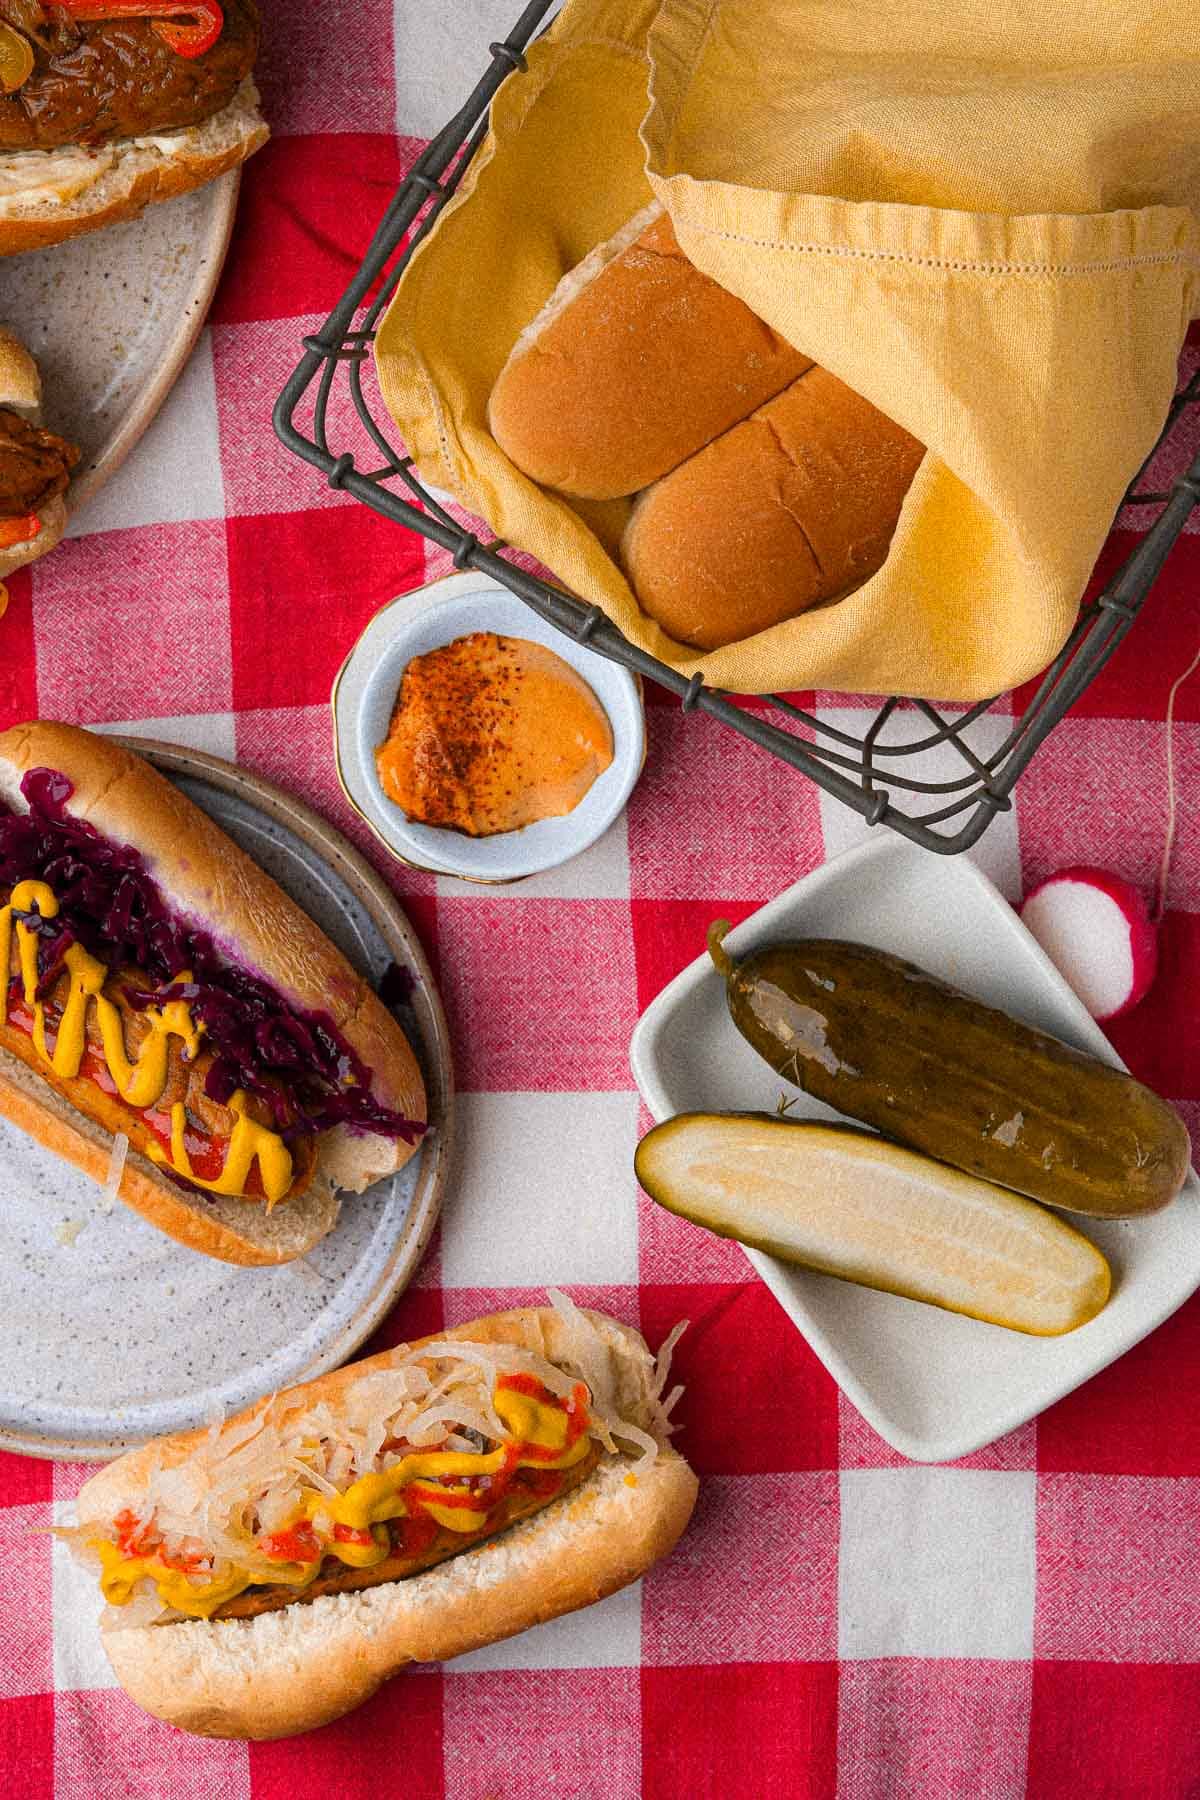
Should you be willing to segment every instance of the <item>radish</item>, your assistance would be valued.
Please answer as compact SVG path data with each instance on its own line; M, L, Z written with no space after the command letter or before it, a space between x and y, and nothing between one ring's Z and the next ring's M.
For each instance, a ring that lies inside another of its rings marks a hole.
M1157 969L1157 929L1141 891L1125 880L1096 867L1077 866L1062 871L1046 879L1027 897L1021 909L1021 919L1095 1019L1105 1022L1133 1008L1149 989Z

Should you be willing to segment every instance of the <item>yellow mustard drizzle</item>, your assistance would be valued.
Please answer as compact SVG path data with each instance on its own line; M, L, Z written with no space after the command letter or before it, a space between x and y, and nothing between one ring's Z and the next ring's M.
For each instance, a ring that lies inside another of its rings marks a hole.
M70 982L52 1053L47 1046L45 1005L38 1000L38 936L18 916L16 926L19 969L25 1002L33 1012L33 1042L38 1054L62 1080L77 1077L87 1045L86 1026L89 1003L95 1005L104 1057L120 1097L137 1111L153 1107L161 1097L168 1082L170 1038L179 1038L189 1061L197 1056L204 1023L196 1024L184 999L169 999L160 1007L149 1007L144 1016L149 1028L133 1062L128 1059L120 1010L102 991L108 970L79 943L69 946L63 958ZM185 1146L186 1108L181 1102L172 1106L171 1154L153 1145L148 1154L200 1188L229 1196L245 1194L252 1164L257 1157L268 1207L279 1201L291 1185L293 1160L281 1137L245 1114L245 1095L240 1089L229 1102L236 1119L220 1178L207 1180L193 1174ZM0 1022L6 1023L14 914L38 913L45 919L56 918L60 906L50 885L35 879L18 883L0 914ZM186 983L191 977L187 970L174 979Z
M245 1113L245 1093L239 1089L230 1099L229 1105L236 1117L221 1175L215 1181L202 1178L192 1172L185 1144L186 1106L177 1102L171 1108L171 1166L194 1185L222 1195L238 1195L244 1193L251 1166L257 1156L268 1210L289 1190L292 1174L292 1157L281 1138ZM156 1146L150 1146L149 1153L155 1161L168 1162L167 1153Z
M324 1558L330 1554L348 1566L366 1568L385 1559L391 1550L385 1522L407 1514L404 1489L421 1480L438 1481L451 1476L476 1477L500 1472L516 1448L515 1468L570 1469L588 1454L590 1442L587 1432L567 1446L569 1415L562 1407L549 1405L516 1391L496 1388L492 1403L513 1439L489 1453L419 1452L406 1456L383 1472L364 1475L337 1497L311 1493L289 1523L289 1529L322 1513L331 1521L330 1536L313 1562L281 1562L272 1566L271 1581L302 1588L315 1579ZM105 1538L88 1542L101 1559L101 1590L108 1604L127 1605L139 1580L151 1578L163 1603L190 1616L203 1618L263 1578L236 1568L200 1587L184 1572L167 1569L153 1557L123 1557L118 1547ZM421 1495L421 1509L446 1529L466 1534L479 1530L487 1522L488 1510L437 1505ZM331 1534L334 1525L373 1533L371 1546L337 1541ZM444 1490L449 1497L471 1493L466 1484ZM554 1451L554 1455L522 1456L522 1448Z

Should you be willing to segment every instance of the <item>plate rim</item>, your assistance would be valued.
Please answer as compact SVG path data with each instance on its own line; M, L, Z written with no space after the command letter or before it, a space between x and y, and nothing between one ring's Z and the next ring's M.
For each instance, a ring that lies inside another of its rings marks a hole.
M981 1428L922 1437L892 1423L857 1377L845 1367L837 1346L824 1331L796 1317L794 1297L786 1292L786 1265L762 1252L739 1246L788 1319L857 1410L890 1447L915 1464L944 1464L958 1460L988 1446L1041 1413L1127 1354L1178 1310L1200 1287L1200 1252L1196 1257L1186 1289L1147 1306L1137 1332L1110 1355L1103 1351L1071 1371L1068 1383L1046 1398L1036 1397L1032 1409L1020 1398ZM641 1013L630 1040L630 1064L638 1090L656 1123L672 1115L651 1044L664 1029L682 996L711 964L703 952L675 976ZM995 884L969 857L955 859L966 879L976 885L987 900L1011 915L1011 922L1028 940L1028 947L1085 1038L1093 1037L1094 1052L1115 1067L1126 1071L1126 1065ZM730 938L766 915L779 913L803 891L810 893L862 863L897 856L929 856L891 834L853 846L803 876L739 922L730 932ZM1200 1198L1195 1170L1191 1168L1177 1201Z
M345 1363L381 1323L417 1272L437 1223L455 1156L456 1114L453 1060L444 1006L428 960L399 899L344 834L305 801L266 778L208 752L155 739L112 733L110 740L143 757L164 774L204 781L298 833L360 900L390 950L398 951L417 979L413 1000L425 1055L428 1111L432 1126L420 1150L421 1165L404 1229L373 1286L343 1329L296 1374L291 1386L313 1379ZM44 1433L14 1431L0 1426L0 1449L44 1460L64 1462L106 1462L152 1439L136 1434L110 1439L65 1439Z
M206 185L214 202L200 246L209 250L204 260L205 276L192 291L197 303L187 307L168 349L129 411L125 414L95 460L78 481L71 483L66 496L68 519L89 502L119 470L153 422L180 377L204 330L228 255L236 216L242 173L241 164ZM53 396L48 409L53 412Z

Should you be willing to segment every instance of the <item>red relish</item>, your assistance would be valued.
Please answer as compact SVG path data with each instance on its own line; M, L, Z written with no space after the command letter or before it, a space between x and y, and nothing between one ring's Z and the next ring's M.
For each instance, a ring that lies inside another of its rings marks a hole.
M39 935L39 989L44 995L58 978L66 950L76 941L111 968L139 967L150 980L146 990L128 995L132 1005L141 1009L170 998L187 1000L215 1055L204 1086L209 1097L224 1105L239 1088L258 1094L269 1104L276 1126L285 1139L342 1124L414 1142L427 1128L378 1103L370 1094L370 1073L325 1012L302 1012L290 1006L270 983L226 961L208 933L189 924L170 909L136 848L112 841L65 812L73 785L60 771L35 768L25 774L20 785L29 813L14 813L0 800L0 887L8 891L27 878L47 882L60 902L54 919L19 914ZM185 970L192 978L161 991Z

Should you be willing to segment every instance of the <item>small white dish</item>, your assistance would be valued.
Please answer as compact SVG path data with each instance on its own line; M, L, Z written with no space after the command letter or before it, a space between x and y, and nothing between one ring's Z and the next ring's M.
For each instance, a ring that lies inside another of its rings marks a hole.
M584 851L604 834L622 812L641 771L645 749L645 723L639 684L631 674L542 622L525 604L498 584L468 573L447 578L397 598L375 615L349 655L334 684L332 703L336 760L340 782L350 802L388 849L402 860L426 870L487 884L512 882L555 867ZM551 649L584 678L608 717L613 734L613 761L570 814L481 839L412 822L384 793L376 770L375 751L385 740L405 666L414 658L477 630L527 639Z
M1114 1292L1106 1308L1090 1323L1059 1338L1035 1338L789 1266L761 1253L746 1251L751 1262L845 1393L888 1444L913 1461L945 1462L967 1455L1018 1426L1110 1364L1166 1319L1200 1286L1200 1184L1192 1173L1178 1199L1163 1212L1140 1219L1104 1221L1063 1215L1101 1248L1113 1268ZM774 939L807 936L857 940L900 954L966 991L1116 1066L1123 1066L1090 1016L997 890L966 858L942 859L886 834L818 869L740 925L725 941L735 957ZM633 1035L630 1057L636 1082L656 1121L687 1111L774 1110L782 1092L797 1096L788 1116L832 1119L839 1116L781 1080L741 1037L728 1015L723 981L705 954L673 981L646 1010Z

